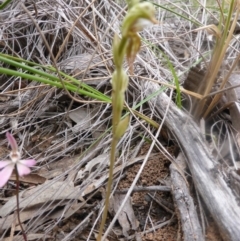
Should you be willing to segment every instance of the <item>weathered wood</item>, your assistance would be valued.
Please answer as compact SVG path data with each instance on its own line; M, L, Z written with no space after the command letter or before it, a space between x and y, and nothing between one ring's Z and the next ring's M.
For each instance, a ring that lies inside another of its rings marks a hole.
M170 166L171 177L172 185L172 190L173 198L175 205L176 206L179 218L181 221L181 225L184 237L184 241L204 241L205 239L199 222L197 213L194 204L193 200L190 194L189 189L187 186L185 181L182 176L178 171L178 169L173 162ZM179 167L183 170L185 170L185 168L186 164L184 162L182 153L180 153L177 158L176 162L178 166Z
M199 128L189 115L185 114L182 110L178 109L176 106L165 93L161 93L150 101L154 102L155 109L156 109L162 117L165 113L170 100L171 102L164 123L178 140L187 158L187 163L192 175L193 180L195 185L215 221L218 226L224 241L239 241L240 237L240 208L237 204L235 197L230 189L225 182L223 178L214 164L213 159L200 132ZM145 92L148 96L159 90L159 85L148 83L145 87Z

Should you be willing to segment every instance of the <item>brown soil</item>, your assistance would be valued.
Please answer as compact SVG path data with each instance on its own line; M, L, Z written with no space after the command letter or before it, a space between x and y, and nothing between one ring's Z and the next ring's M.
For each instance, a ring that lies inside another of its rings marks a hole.
M156 229L153 228L159 224L176 217L171 193L163 192L134 192L132 196L132 202L135 214L139 222L139 229L137 231L142 233L142 241L179 241L184 240L182 234L178 221L174 221L169 225ZM169 165L172 163L161 153L156 153L158 154L150 158L145 167L137 184L137 186L152 186L159 185L163 182L169 183ZM121 180L118 186L119 190L129 188L141 165L142 164L136 164L126 170L125 174L125 178ZM217 228L212 220L207 228L206 241L220 241L222 240ZM141 155L143 155L148 148L146 145L142 150ZM169 153L173 155L174 148L168 148ZM163 203L161 204L167 208L164 208L157 203L157 201ZM155 231L148 232L151 228ZM155 197L154 201L152 197ZM167 211L169 208L170 212Z
M147 193L149 192L134 192L132 196L132 202L135 214L139 222L139 228L138 232L148 232L148 230L155 227L155 226L168 220L173 216L174 210L174 205L172 200L171 193L155 192ZM162 180L167 180L169 177L169 168L170 162L162 153L158 153L158 154L150 158L145 167L137 184L137 186L153 186L159 185ZM142 240L145 241L155 240L158 241L173 241L177 240L178 234L178 225L175 221L174 223L170 225L142 235ZM131 184L141 165L142 164L135 164L126 171L126 177L122 180L120 182L118 186L119 189L123 189L129 188ZM172 213L167 211L157 203L157 201L162 203L165 206L172 211ZM173 152L173 148L169 148L168 150L171 154ZM141 154L144 154L144 149Z

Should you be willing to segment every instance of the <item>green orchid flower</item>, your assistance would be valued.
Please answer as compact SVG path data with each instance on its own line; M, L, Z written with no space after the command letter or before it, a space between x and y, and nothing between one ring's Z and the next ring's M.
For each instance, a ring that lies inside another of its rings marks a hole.
M122 31L122 40L125 44L126 41L126 55L129 67L130 67L130 73L133 74L133 63L136 56L140 49L141 45L141 40L137 32L141 31L145 27L151 24L157 23L157 21L154 16L155 14L155 9L153 5L151 3L147 2L142 2L132 6L128 13L123 22Z
M155 8L151 3L147 2L143 2L135 5L130 9L128 13L123 22L122 29L122 34L123 38L134 33L138 32L143 30L143 28L151 24L155 24L159 22L154 18L155 12Z
M123 107L124 107L125 92L128 86L128 76L126 72L123 68L124 57L126 56L130 69L130 73L133 73L133 63L136 56L140 49L141 45L141 40L138 31L141 31L146 26L153 23L158 23L154 16L155 14L155 9L153 5L148 2L144 2L140 3L139 0L127 0L128 6L128 13L123 21L122 30L122 36L121 40L116 34L113 41L113 58L115 65L115 70L112 76L111 85L112 83L112 105L113 119L112 123L113 127L113 137L111 147L110 159L109 174L109 180L108 180L106 196L105 207L102 220L97 238L97 241L101 241L102 237L103 229L106 221L111 190L113 173L113 169L115 160L115 155L118 141L124 134L127 129L129 124L130 116L126 116L122 119L121 119Z

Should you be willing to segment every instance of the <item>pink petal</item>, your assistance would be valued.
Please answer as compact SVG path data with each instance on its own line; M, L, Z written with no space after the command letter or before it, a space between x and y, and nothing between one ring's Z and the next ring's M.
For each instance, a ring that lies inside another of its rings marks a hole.
M19 162L15 165L17 165L17 169L19 176L21 176L29 174L31 172L30 168L23 164Z
M20 163L28 167L32 167L32 166L36 165L36 161L33 159L27 159L25 160L21 160L17 163Z
M1 169L12 163L10 160L2 160L4 161L0 161L0 169Z
M9 143L11 146L13 153L17 152L18 150L18 146L16 141L12 134L11 135L8 131L6 134L6 138L7 137Z
M0 188L4 186L6 184L10 177L14 168L14 164L12 163L6 166L5 167L4 169L0 171Z

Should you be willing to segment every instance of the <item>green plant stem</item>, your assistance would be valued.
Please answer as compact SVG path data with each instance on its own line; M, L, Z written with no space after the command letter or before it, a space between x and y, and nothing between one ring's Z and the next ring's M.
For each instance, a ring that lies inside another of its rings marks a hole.
M60 88L63 88L63 85L59 82L54 81L44 78L34 75L24 73L0 67L0 72L7 75L12 76L19 76L26 79L29 79L53 86ZM106 98L101 97L103 96L96 95L92 93L82 89L79 89L77 92L84 95L92 98L95 99L106 102L110 102L111 101L107 101ZM67 83L66 82L65 87L67 90L75 92L77 87L69 83Z
M90 97L96 96L96 99L100 99L104 101L109 101L109 97L106 97L105 95L93 88L84 83L81 83L81 87L79 90L79 85L80 81L75 79L74 78L59 71L59 74L65 79L63 80L64 86L60 80L55 74L57 74L57 72L55 68L51 67L40 66L40 65L29 62L24 61L24 60L6 56L1 54L0 55L0 61L20 69L25 73L6 68L2 68L0 69L0 73L6 74L9 75L17 76L21 74L28 74L25 78L41 82L52 85L58 86L62 86L61 88L68 86L66 85L71 86L75 88L75 92L78 93L85 90L86 96L88 92L89 93L93 96ZM48 72L53 72L50 74L45 71L40 70L39 68L48 70ZM35 78L38 77L42 79Z
M208 95L210 92L216 80L217 75L221 67L226 51L229 46L231 39L232 38L239 12L239 8L238 7L233 22L231 19L233 15L234 7L234 0L231 1L226 21L225 22L223 18L219 24L219 29L221 33L222 31L222 37L218 38L215 46L213 52L210 64L209 65L207 72L204 78L203 83L208 83L204 87L203 93L204 97ZM209 114L213 107L215 106L217 98L213 97L215 98L211 101L210 106L209 104L205 110L206 99L203 99L198 105L195 109L193 113L196 119L200 119L201 117L206 118ZM225 23L224 27L221 26L221 22Z
M116 71L117 75L116 78L118 81L113 80L111 81L115 81L115 87L113 84L112 95L112 106L113 110L112 111L113 115L112 120L112 131L113 135L111 144L110 159L109 176L107 184L107 188L105 200L105 205L103 213L102 220L100 225L99 232L97 237L97 241L101 241L102 237L103 230L106 222L108 211L110 197L113 177L113 171L115 160L115 156L117 144L119 139L117 138L116 137L116 129L121 119L121 115L123 107L123 102L121 107L120 102L121 95L125 95L121 92L122 88L122 81L121 72L123 57L124 56L127 43L127 38L123 37L120 42L118 50L119 56L121 55L123 56L119 57L120 61L116 64Z
M104 226L106 222L108 211L109 204L111 192L113 176L113 172L115 160L115 156L116 148L118 141L116 138L113 138L111 145L110 160L109 172L109 176L107 184L107 188L105 200L105 205L102 218L101 224L99 230L98 236L97 237L97 241L101 241L102 236L103 232Z
M221 55L216 57L218 57L218 60L215 62L211 62L215 64L216 64L213 73L211 77L211 81L212 83L211 88L206 90L204 96L208 95L210 92L214 83L214 79L216 78L217 74L218 73L222 63L224 56L229 45L235 28L237 23L238 17L240 12L240 8L238 7L233 21L230 26L230 23L231 17L233 13L233 6L234 1L232 1L227 20L227 26L224 30L223 38L221 39L224 39L224 43L222 40L222 44L221 47L218 48L221 49L220 54ZM214 107L218 101L220 99L221 95L218 95L214 97L207 109L203 114L203 117L206 118ZM226 78L224 83L224 80L221 84L220 89L224 88L225 85L227 81L227 79ZM216 52L218 52L218 49L216 49Z
M106 222L108 211L110 197L113 177L113 171L115 160L115 156L116 148L118 141L118 140L115 136L117 124L120 122L122 109L121 111L116 107L115 103L117 103L119 92L113 89L112 98L113 108L113 112L112 131L113 135L111 144L110 159L109 176L107 184L107 188L105 200L105 205L103 213L102 220L100 225L99 232L97 237L97 241L101 241L103 230ZM118 77L119 81L117 81L117 90L120 89L121 80L119 76ZM116 72L119 74L120 70Z
M22 233L22 234L24 241L27 241L27 236L21 222L20 218L20 214L19 199L19 175L16 167L15 165L16 177L16 194L17 210L17 214L18 222L20 226Z
M19 58L2 54L0 52L0 61L1 61L14 67L19 68L26 72L26 71L31 73L33 77L35 75L42 77L44 77L52 81L56 81L57 83L61 83L60 79L56 76L57 72L57 71L54 67L50 66L46 66L40 65L36 63ZM79 80L76 79L60 71L59 70L60 76L64 78L64 85L70 84L71 85L75 88L79 87ZM83 82L81 84L81 89L83 89L92 93L100 96L100 98L104 99L109 100L109 97L106 96L97 90L88 85ZM11 70L9 70L9 73L11 73ZM32 80L34 79L30 78L28 79ZM43 69L47 71L45 71L41 70Z
M0 10L6 7L12 0L7 0L3 2L0 6Z

